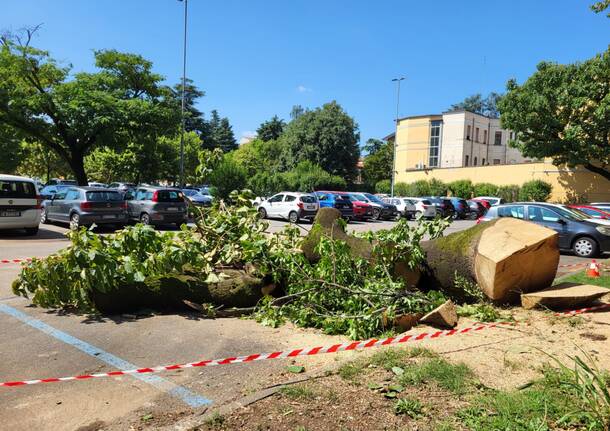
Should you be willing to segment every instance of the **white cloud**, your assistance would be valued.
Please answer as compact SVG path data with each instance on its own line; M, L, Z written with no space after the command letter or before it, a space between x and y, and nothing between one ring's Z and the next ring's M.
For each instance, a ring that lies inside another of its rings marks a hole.
M296 88L299 93L305 93L312 92L312 89L307 87L303 85L298 85L297 88Z

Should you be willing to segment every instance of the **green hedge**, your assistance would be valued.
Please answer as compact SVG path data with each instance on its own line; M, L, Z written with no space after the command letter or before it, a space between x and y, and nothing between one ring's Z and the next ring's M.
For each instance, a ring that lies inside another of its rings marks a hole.
M454 196L468 199L478 196L496 196L502 198L507 202L524 201L547 201L550 197L552 190L551 184L538 180L527 182L521 186L515 185L499 186L489 183L473 183L469 180L460 180L449 183L445 183L436 179L429 180L419 180L413 183L404 183L400 182L395 185L395 195L416 197L427 196ZM376 190L379 193L389 193L390 187L389 179L377 183Z

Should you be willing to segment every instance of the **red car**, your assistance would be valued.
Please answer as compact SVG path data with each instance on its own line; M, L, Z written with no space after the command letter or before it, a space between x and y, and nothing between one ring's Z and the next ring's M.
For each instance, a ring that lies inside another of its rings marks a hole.
M586 205L567 205L571 208L577 209L594 218L601 219L610 219L610 212L608 212L598 208Z
M364 220L369 219L373 217L373 207L369 203L355 199L351 194L344 192L332 192L338 194L351 201L353 205L354 218L360 220Z
M490 207L491 209L491 204L486 200L478 198L474 198L470 200L473 201L478 202L484 206L487 211Z

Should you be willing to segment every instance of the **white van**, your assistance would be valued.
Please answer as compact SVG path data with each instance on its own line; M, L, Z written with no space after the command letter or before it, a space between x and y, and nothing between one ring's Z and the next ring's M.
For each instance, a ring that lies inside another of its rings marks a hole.
M27 235L36 235L39 228L41 213L41 200L37 190L35 181L29 178L10 175L0 175L0 230L7 229L25 229Z

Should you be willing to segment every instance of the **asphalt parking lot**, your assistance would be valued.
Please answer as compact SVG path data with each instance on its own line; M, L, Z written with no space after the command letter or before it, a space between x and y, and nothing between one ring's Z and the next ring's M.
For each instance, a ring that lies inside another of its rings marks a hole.
M0 264L0 332L3 336L3 347L0 353L0 381L70 376L82 374L186 362L330 343L331 338L312 331L299 330L288 326L274 329L262 326L251 320L228 319L204 320L193 314L159 314L125 315L93 319L84 315L49 311L30 306L29 300L12 295L10 285L21 269L18 263ZM251 364L188 370L176 370L156 375L122 376L87 381L43 384L12 388L0 388L3 408L0 412L1 428L14 430L39 429L99 429L110 423L110 429L129 429L133 422L146 415L168 416L201 412L212 404L226 403L275 381L285 373L286 361L265 361ZM68 245L65 235L68 227L43 224L37 236L27 237L17 233L0 234L0 260L47 256ZM389 221L364 223L354 222L348 225L349 230L359 231L389 228L396 223ZM469 221L455 221L446 233L467 228L475 222ZM562 255L561 265L587 262L574 256ZM269 231L281 230L286 222L271 219ZM316 368L316 359L312 358L307 367ZM303 224L303 230L309 229L311 224Z

